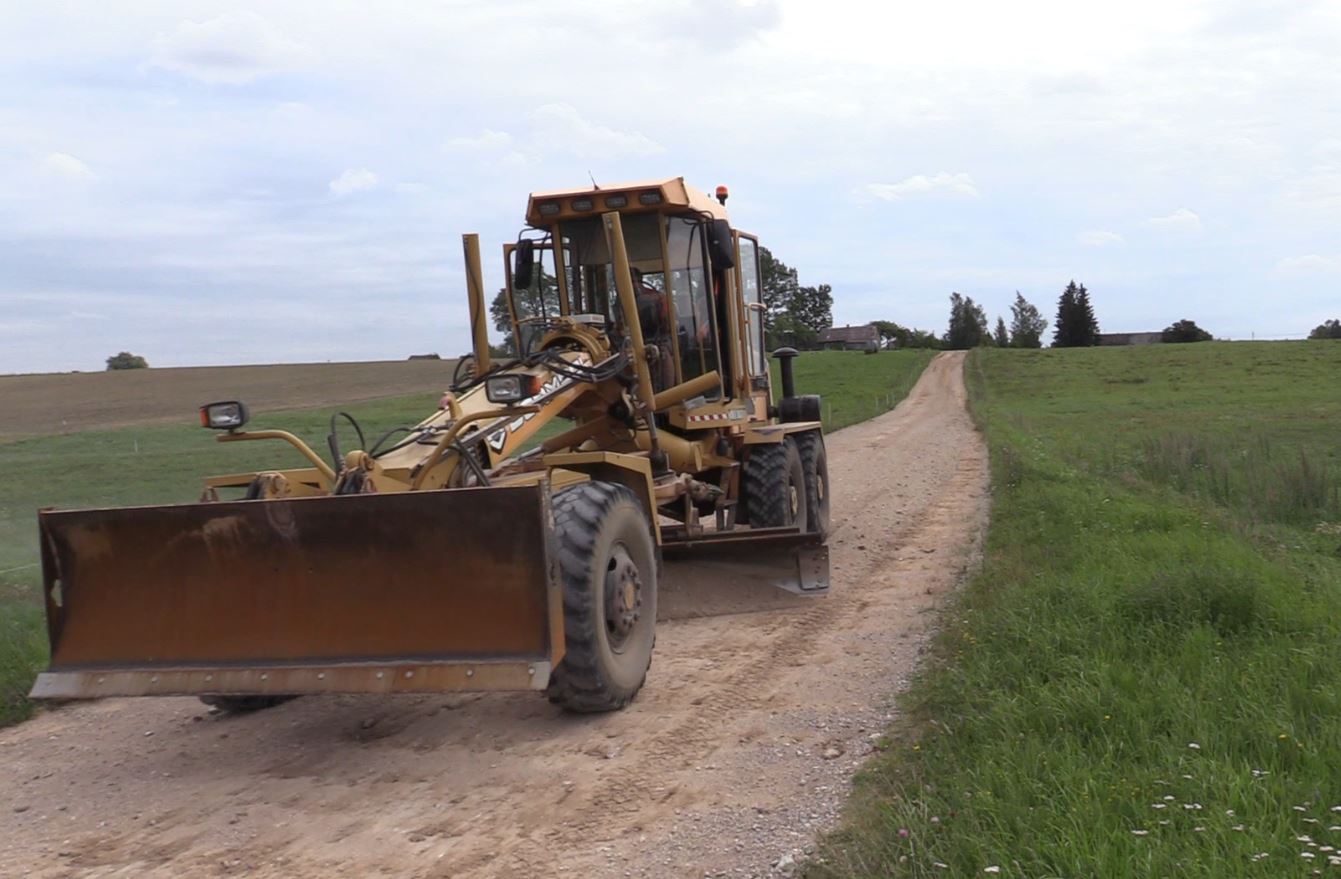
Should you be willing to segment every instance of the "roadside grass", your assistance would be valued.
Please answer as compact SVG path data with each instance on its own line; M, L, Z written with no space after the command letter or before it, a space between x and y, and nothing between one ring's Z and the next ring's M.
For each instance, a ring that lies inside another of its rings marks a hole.
M933 659L902 700L903 719L859 777L844 826L827 840L807 877L969 876L1068 877L1090 876L1253 877L1305 876L1341 867L1341 521L1333 494L1341 466L1341 346L1324 343L1209 343L1136 349L975 352L969 361L971 398L992 454L993 508L983 567L945 612Z
M308 466L303 458L285 444L274 442L217 444L212 433L197 427L193 410L178 424L91 431L0 444L0 470L8 474L0 498L0 726L26 718L33 708L24 696L47 657L45 626L40 601L40 574L35 511L40 507L73 508L108 507L191 502L198 498L203 476L268 468ZM825 394L827 429L851 424L892 407L907 394L934 352L902 351L869 356L856 352L821 352L805 354L794 362L798 392ZM358 418L370 443L391 427L416 423L436 407L437 394L417 394L343 406L269 413L254 417L252 426L290 429L325 456L330 417L342 408ZM356 441L346 422L338 422L344 449L353 448ZM563 428L560 421L541 430L538 440Z

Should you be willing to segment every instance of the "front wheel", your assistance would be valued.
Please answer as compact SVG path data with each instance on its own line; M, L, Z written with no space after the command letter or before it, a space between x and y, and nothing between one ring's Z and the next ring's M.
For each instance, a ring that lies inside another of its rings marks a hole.
M614 483L592 481L555 494L554 510L564 607L565 655L553 672L547 690L548 698L571 712L590 713L616 710L627 705L642 687L651 661L657 601L657 558L648 518L630 489Z

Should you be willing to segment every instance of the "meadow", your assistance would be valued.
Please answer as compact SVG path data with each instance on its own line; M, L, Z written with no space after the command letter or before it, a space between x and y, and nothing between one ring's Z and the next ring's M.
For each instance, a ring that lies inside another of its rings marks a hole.
M209 401L245 398L254 413L338 405L418 392L439 392L449 386L456 360L415 360L138 369L97 372L0 375L0 443L21 438L158 423L167 424L190 419L198 406Z
M1206 343L1121 349L979 350L969 358L970 400L992 454L993 507L983 566L945 610L932 659L901 701L901 720L879 744L883 751L860 774L843 828L827 840L808 877L972 876L1063 877L1097 876L1248 877L1308 876L1341 864L1341 343L1293 343Z
M162 406L135 394L107 403L106 420L119 425L143 416L151 423L105 430L89 430L0 443L0 468L8 474L0 498L0 725L25 718L34 707L24 697L33 678L46 661L46 633L38 598L40 582L35 511L40 507L81 508L193 502L199 496L203 476L270 468L307 466L303 458L284 444L270 442L217 444L212 433L198 427L194 405L186 406L174 423L162 424ZM927 351L898 351L869 356L854 352L821 352L803 355L794 363L798 392L825 394L826 429L834 429L870 417L893 406L906 395L932 355ZM415 423L436 409L438 390L336 406L270 411L254 416L251 426L289 429L323 454L332 413L346 409L360 421L369 442L391 428ZM315 387L313 397L329 401L356 376L358 364L338 364L328 374L336 385ZM237 397L249 401L251 388L234 373L226 373L227 393L201 388L198 400ZM26 419L21 403L40 396L5 396L5 384L0 381L0 410ZM285 387L275 367L256 368L265 382L261 395ZM348 451L355 443L347 425L341 425L342 446Z

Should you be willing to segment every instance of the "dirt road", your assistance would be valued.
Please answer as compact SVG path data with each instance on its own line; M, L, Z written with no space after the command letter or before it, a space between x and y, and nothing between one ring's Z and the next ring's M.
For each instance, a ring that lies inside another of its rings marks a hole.
M298 877L765 876L782 873L835 820L853 772L890 719L889 698L907 679L935 620L934 609L970 565L979 544L987 509L986 454L965 412L961 354L942 354L897 410L829 438L835 522L832 594L791 609L670 622L662 625L647 687L629 710L599 717L567 717L533 694L414 697L310 697L243 718L211 715L194 699L110 700L55 711L0 734L0 876Z

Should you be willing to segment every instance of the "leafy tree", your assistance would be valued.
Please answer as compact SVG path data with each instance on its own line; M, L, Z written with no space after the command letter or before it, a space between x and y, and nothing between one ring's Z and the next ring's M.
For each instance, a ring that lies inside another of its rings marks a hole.
M1341 339L1341 320L1335 319L1326 320L1326 321L1312 330L1308 338L1312 340L1329 339Z
M1053 347L1078 347L1093 346L1098 344L1099 329L1087 289L1072 280L1064 290L1059 300L1053 343Z
M797 298L800 288L797 271L774 257L767 248L760 246L761 297L765 310L764 326L766 331L773 330L776 319L789 311L791 305Z
M787 307L787 313L796 326L812 331L817 335L819 331L832 326L832 307L833 301L831 285L821 284L815 287L798 287Z
M1185 319L1176 322L1162 331L1162 343L1182 343L1206 341L1211 341L1213 338L1212 334L1199 327L1193 320Z
M1004 348L1009 347L1009 338L1007 328L1003 317L999 316L993 336L993 340L995 345L1000 348Z
M1042 344L1041 338L1048 324L1036 307L1027 301L1017 290L1015 301L1011 307L1012 319L1010 330L1010 346L1017 348L1040 348Z
M769 336L769 348L786 345L806 350L818 347L818 332L799 321L789 313L784 312L777 317Z
M984 310L970 298L953 291L951 295L951 312L948 330L944 338L946 348L959 350L974 348L990 341L987 317Z
M940 348L942 343L934 333L917 329L911 329L890 321L877 320L870 323L877 328L882 343L899 348Z
M517 291L516 300L519 320L545 315L554 316L559 314L559 298L556 278L550 273L541 271L528 289ZM490 304L489 311L495 330L503 334L502 348L510 354L515 354L511 312L508 304L506 288L500 288Z
M120 370L139 369L149 368L149 365L144 357L123 351L106 359L106 371Z

